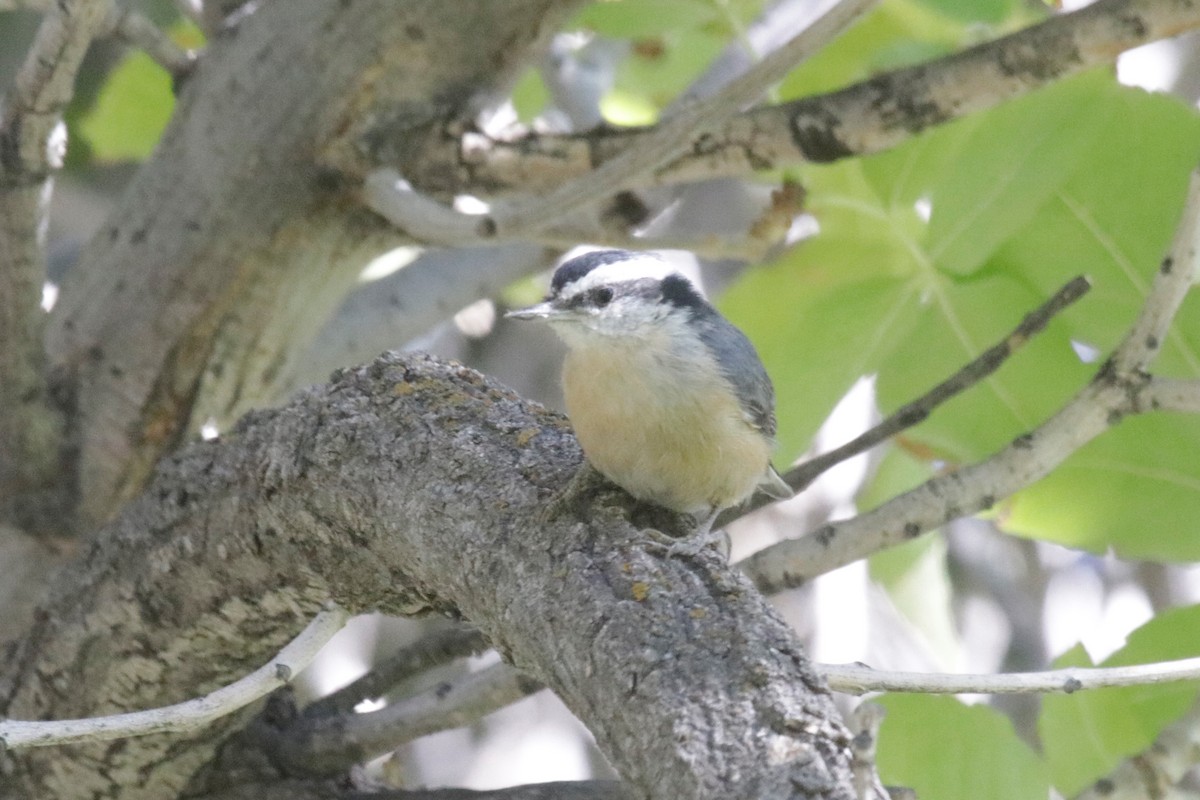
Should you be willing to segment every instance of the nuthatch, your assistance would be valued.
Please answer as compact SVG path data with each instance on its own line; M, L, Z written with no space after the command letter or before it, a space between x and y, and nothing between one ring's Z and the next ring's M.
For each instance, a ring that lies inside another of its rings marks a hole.
M779 499L793 493L770 464L776 428L773 386L751 342L699 294L690 281L652 254L607 249L582 255L560 265L553 275L550 292L544 303L507 314L515 319L540 319L549 322L569 347L561 376L567 412L587 460L603 475L637 498L699 517L698 536L705 538L719 511L748 499L758 488Z

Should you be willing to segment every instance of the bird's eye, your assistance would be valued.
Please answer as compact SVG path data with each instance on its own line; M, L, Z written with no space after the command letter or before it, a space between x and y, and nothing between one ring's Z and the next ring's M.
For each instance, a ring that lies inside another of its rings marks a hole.
M594 304L598 307L603 307L608 305L613 299L613 290L608 287L599 287L593 291L592 296Z

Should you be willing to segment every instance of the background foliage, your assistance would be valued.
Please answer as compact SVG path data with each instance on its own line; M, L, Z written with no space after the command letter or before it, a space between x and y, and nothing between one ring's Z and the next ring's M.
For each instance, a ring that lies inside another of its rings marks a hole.
M867 507L938 472L983 457L1043 420L1085 384L1133 319L1177 221L1188 172L1200 157L1200 117L1183 99L1119 85L1113 70L1098 70L925 134L878 156L758 176L766 185L788 177L802 183L818 234L742 274L718 304L755 341L777 385L781 464L802 455L840 398L863 376L874 376L877 402L885 414L918 395L987 348L1070 277L1087 273L1095 289L993 377L947 405L889 449L858 497ZM1050 786L1070 796L1104 775L1123 758L1144 749L1193 703L1196 687L1176 685L1084 693L1042 700L1032 729L1018 730L994 707L918 695L882 697L887 712L878 760L886 782L914 786L923 799L1043 797ZM1173 564L1200 560L1200 419L1157 414L1125 422L1078 453L1052 475L999 505L991 521L1005 533L1094 553ZM628 45L600 107L611 124L651 123L729 43L738 41L761 8L755 0L619 0L591 4L578 18L578 28ZM934 57L1027 25L1045 13L1034 4L1015 0L887 0L874 14L779 85L775 99L786 100L840 87L882 70ZM114 163L146 157L170 115L171 81L143 55L116 56L96 94L82 93L74 110L73 179L95 184ZM872 573L907 619L930 640L960 646L947 547L932 538L876 558ZM1160 612L1104 663L1139 663L1200 654L1200 606ZM1164 373L1200 377L1200 313L1194 298L1182 310L1160 362ZM517 85L513 100L522 119L535 120L551 99L535 70ZM1091 664L1084 647L1078 645L1056 657L1056 665ZM195 45L196 29L176 23L179 40ZM1101 564L1080 555L1070 563Z

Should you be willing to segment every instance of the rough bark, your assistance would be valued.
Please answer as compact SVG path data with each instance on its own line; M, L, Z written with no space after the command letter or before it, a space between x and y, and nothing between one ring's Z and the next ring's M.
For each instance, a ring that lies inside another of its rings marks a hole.
M401 165L450 120L469 120L489 93L508 83L579 0L464 0L458 3L311 0L264 4L252 15L215 38L181 89L172 121L152 159L142 169L66 284L49 333L50 357L71 374L77 390L83 523L105 519L142 486L154 463L210 417L225 423L268 399L325 320L336 310L366 259L400 237L367 212L355 209L353 176L381 140L395 144L387 153Z
M380 609L397 615L427 609L468 618L514 664L558 693L594 733L602 750L641 797L738 798L852 798L850 736L792 633L748 581L711 553L692 561L652 556L645 533L629 522L633 501L616 491L583 498L540 520L548 501L580 464L580 452L564 421L467 370L422 356L386 355L369 366L340 373L330 386L310 391L280 410L250 414L227 438L191 446L165 461L147 491L130 504L59 581L35 628L0 668L0 713L16 718L67 718L171 703L226 682L263 662L330 597L352 611ZM187 741L164 737L12 754L0 797L166 797L181 789L239 721L231 720Z

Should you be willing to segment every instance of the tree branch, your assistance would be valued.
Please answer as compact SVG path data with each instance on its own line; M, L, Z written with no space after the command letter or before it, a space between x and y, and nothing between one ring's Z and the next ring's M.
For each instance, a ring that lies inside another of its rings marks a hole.
M1017 437L1011 444L986 460L938 476L872 510L845 521L829 523L801 538L784 541L758 552L739 564L763 592L772 593L801 585L806 580L883 549L903 543L950 520L991 508L998 501L1044 476L1082 446L1120 422L1125 415L1156 410L1152 380L1145 370L1159 351L1170 323L1200 266L1197 239L1200 222L1200 180L1194 172L1189 188L1187 203L1171 249L1158 270L1140 315L1125 338L1101 367L1090 384L1057 413L1035 430Z
M378 699L401 683L434 667L443 665L458 658L482 652L490 647L481 633L473 628L456 625L435 630L376 664L366 674L344 687L311 703L304 709L303 717L310 720L330 716L350 713L361 701Z
M945 674L900 672L877 670L862 664L816 665L833 690L857 695L886 691L944 694L1019 694L1067 693L1100 688L1159 684L1200 679L1200 657L1180 660L1122 667L1096 668L1069 668L1037 672L994 674Z
M291 642L264 666L235 682L205 696L167 707L112 716L70 720L38 721L0 720L0 747L16 749L83 742L105 741L158 733L188 733L247 706L288 682L308 665L326 643L345 625L348 615L336 606L322 612Z
M63 0L48 10L2 107L0 122L0 343L0 499L0 518L37 532L50 532L62 520L51 510L62 504L67 476L62 475L59 457L64 425L49 395L43 339L46 317L40 305L45 275L44 237L51 186L50 175L61 166L67 139L60 117L72 95L75 75L91 41L104 23L103 5L90 0Z
M614 190L744 175L803 162L826 162L888 149L927 129L1000 104L1087 69L1114 62L1120 53L1155 40L1173 37L1200 26L1200 5L1192 0L1103 0L945 58L879 75L836 92L754 109L726 119L721 127L691 137L687 153L656 169L629 176ZM557 185L588 173L657 134L654 128L603 130L564 136L533 134L505 142L474 135L464 139L451 151L429 153L420 171L408 170L406 177L427 192L444 191L449 176L454 176L455 190L488 196L516 188Z
M468 725L543 688L541 684L508 665L501 663L442 684L419 695L394 702L377 711L318 718L301 717L265 742L257 741L287 775L332 777L344 773L354 765L391 751L404 744L425 735Z
M415 238L436 243L464 243L527 236L549 226L554 220L617 192L636 176L648 174L684 148L688 142L722 124L728 117L755 101L769 85L783 78L791 68L811 56L875 4L876 0L842 0L783 46L763 58L712 96L686 105L651 130L637 143L581 176L558 185L547 192L497 201L485 215L463 215L419 193L393 169L380 169L368 177L363 189L366 204Z
M152 158L141 167L104 228L93 238L63 285L47 337L49 352L77 389L81 515L85 521L105 520L143 487L157 458L195 435L210 417L224 429L250 408L275 400L325 321L334 314L369 259L406 241L375 215L356 207L340 174L344 164L357 158L365 143L394 136L415 143L451 119L473 119L480 96L511 80L581 0L466 0L452 4L296 0L284 4L265 3L237 24L237 35L214 37L179 95L173 117Z
M145 16L137 11L115 2L110 2L107 26L108 32L115 33L131 45L143 51L177 80L189 73L195 64L195 54L179 46L161 29Z
M1158 410L1185 413L1200 413L1200 380L1192 380L1174 379L1157 376L1152 376L1147 391L1153 407Z
M834 466L864 452L926 419L934 409L994 373L1019 348L1030 338L1041 332L1052 318L1087 293L1091 285L1086 277L1078 276L1059 289L1050 299L1028 314L1008 336L985 351L950 377L919 398L903 406L878 424L849 442L795 466L782 476L797 494ZM761 493L746 504L726 511L717 521L717 527L724 525L774 501Z
M330 598L353 613L376 609L397 615L432 608L471 620L516 668L555 691L591 730L606 757L641 795L733 799L793 795L798 784L818 798L852 798L850 736L787 626L743 577L711 552L689 560L652 558L642 532L626 520L637 504L622 492L603 493L576 516L539 519L546 502L579 467L582 457L565 421L496 387L472 371L422 357L391 354L301 396L284 409L252 414L225 438L190 446L163 464L154 482L60 579L38 625L0 668L0 715L30 719L83 717L169 704L260 664ZM15 754L0 796L49 796L68 800L111 791L120 775L139 774L144 797L168 795L207 761L238 720L227 718L189 737L142 737L117 748L75 744L69 758L44 747Z

